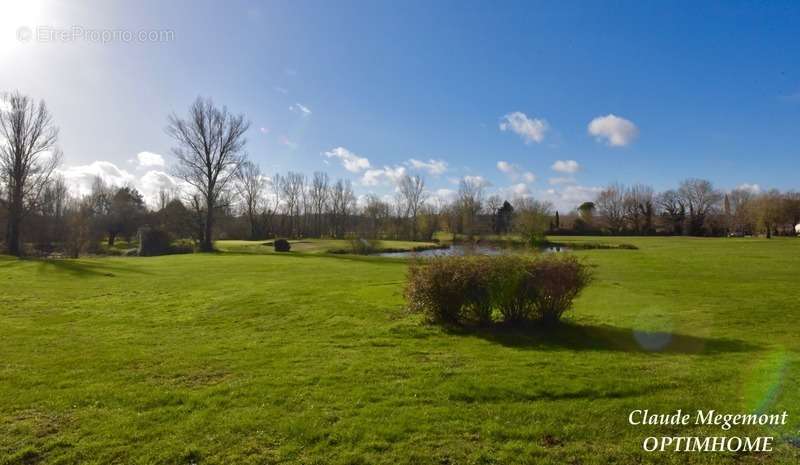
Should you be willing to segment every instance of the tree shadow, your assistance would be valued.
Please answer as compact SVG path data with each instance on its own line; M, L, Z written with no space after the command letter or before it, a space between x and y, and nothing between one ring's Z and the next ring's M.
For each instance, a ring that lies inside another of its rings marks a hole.
M38 263L40 273L45 273L51 271L67 272L75 277L83 278L94 277L114 277L117 273L152 274L146 271L98 260L62 259L26 259L26 261L30 261Z
M581 325L569 322L551 326L532 325L523 328L498 325L477 328L461 327L451 327L446 330L451 333L471 337L477 337L506 346L524 349L541 350L609 351L636 353L682 354L707 355L753 351L759 347L745 341L723 338L708 338L668 332L651 332L605 325Z

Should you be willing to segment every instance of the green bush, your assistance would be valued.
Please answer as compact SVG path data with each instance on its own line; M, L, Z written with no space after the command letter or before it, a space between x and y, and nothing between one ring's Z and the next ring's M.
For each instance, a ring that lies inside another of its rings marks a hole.
M278 239L274 240L273 245L275 253L276 252L288 252L291 250L291 246L288 240L286 239L280 238L282 239Z
M589 269L572 255L546 254L534 258L515 255L492 256L444 257L414 262L409 268L405 294L410 310L423 314L430 321L435 322L467 324L471 323L488 324L494 321L495 310L506 324L519 324L534 321L550 324L558 321L590 279Z

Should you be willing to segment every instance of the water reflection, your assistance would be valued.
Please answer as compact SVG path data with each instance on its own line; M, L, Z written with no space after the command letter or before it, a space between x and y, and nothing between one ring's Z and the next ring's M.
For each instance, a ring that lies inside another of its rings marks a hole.
M523 250L519 248L506 248L489 245L472 245L454 244L447 248L426 250L415 252L411 251L403 252L390 252L377 254L378 256L399 258L408 257L429 257L452 256L483 255L489 255L491 256ZM564 252L570 250L566 247L560 246L548 246L544 247L540 247L539 250L546 253Z

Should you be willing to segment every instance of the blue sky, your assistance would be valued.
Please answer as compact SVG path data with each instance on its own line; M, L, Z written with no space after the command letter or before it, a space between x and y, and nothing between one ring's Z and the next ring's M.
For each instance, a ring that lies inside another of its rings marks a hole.
M66 176L79 185L97 173L114 182L131 182L147 192L168 181L171 142L163 132L169 112L183 113L197 95L208 96L251 119L248 152L268 172L327 170L332 176L352 179L358 193L392 194L392 176L403 172L424 174L431 193L446 196L463 176L482 176L491 191L510 196L522 194L553 201L559 209L570 209L609 182L644 182L663 190L688 177L705 177L726 190L743 184L798 190L800 147L800 3L792 2L349 2L69 2L45 1L3 2L4 19L0 20L0 90L17 89L47 101L62 132ZM21 25L35 32L41 24L57 29L113 30L170 30L172 40L140 43L113 42L16 40Z

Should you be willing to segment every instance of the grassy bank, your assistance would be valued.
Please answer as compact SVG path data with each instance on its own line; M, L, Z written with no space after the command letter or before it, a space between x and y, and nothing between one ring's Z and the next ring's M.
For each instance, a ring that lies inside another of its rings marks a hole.
M403 261L323 255L337 245L314 241L293 244L293 254L249 253L38 261L0 257L0 463L581 463L797 463L800 392L795 381L800 373L800 340L797 336L800 239L602 238L636 245L638 250L577 250L593 267L596 280L578 300L567 325L553 332L456 331L426 326L403 310L402 289L406 265ZM652 427L627 425L627 414L635 408L667 413L676 410L715 409L724 413L789 410L789 426L775 428ZM776 435L778 448L771 454L644 454L640 442L650 435ZM222 242L219 249L240 252L262 251L259 245ZM597 238L551 238L564 243Z

